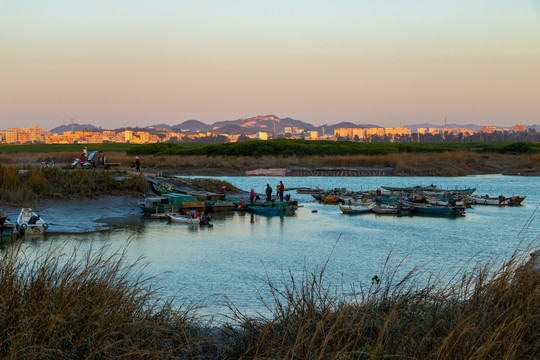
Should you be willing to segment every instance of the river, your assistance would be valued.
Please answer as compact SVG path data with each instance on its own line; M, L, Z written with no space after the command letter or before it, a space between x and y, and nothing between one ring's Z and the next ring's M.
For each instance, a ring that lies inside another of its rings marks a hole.
M48 234L45 239L26 241L24 245L26 251L42 252L51 246L61 246L67 254L75 247L82 253L105 244L113 251L128 243L126 254L128 264L143 255L146 265L143 276L157 276L152 280L164 297L177 296L179 304L183 298L205 306L205 313L226 313L225 299L229 299L238 308L249 313L264 310L258 296L268 296L266 278L277 284L291 273L298 278L305 272L319 272L326 264L325 279L328 284L341 286L346 294L353 287L370 285L373 275L378 275L388 256L392 253L393 265L401 264L397 273L398 278L417 266L420 270L418 279L422 284L433 272L445 278L477 262L493 261L499 263L510 256L515 250L532 244L539 246L540 228L540 179L536 177L517 177L497 175L446 178L440 177L217 177L245 190L253 189L263 194L267 183L274 189L281 179L287 187L347 188L353 190L373 190L382 185L394 186L437 185L446 189L477 187L476 194L528 196L521 207L474 206L461 217L394 216L370 214L352 216L342 215L338 207L315 202L310 195L301 195L291 192L292 198L299 200L301 206L294 215L272 217L238 213L216 214L211 227L190 227L142 217L136 225L121 227L114 230L87 234Z

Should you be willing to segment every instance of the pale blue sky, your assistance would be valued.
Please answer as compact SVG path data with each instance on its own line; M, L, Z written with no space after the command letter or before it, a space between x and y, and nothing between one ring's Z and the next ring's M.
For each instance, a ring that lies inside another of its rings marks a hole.
M0 1L0 122L0 128L37 125L49 129L73 118L78 122L110 127L145 125L160 123L176 124L192 118L207 122L266 114L289 117L317 124L345 121L391 126L424 122L441 123L445 117L451 122L501 125L538 124L540 119L540 1L380 1L197 1Z

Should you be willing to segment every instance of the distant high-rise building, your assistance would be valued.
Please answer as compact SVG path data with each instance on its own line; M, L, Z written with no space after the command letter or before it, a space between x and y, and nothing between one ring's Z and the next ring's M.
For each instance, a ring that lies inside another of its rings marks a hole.
M527 130L526 126L522 125L515 125L514 133L515 132L525 132Z

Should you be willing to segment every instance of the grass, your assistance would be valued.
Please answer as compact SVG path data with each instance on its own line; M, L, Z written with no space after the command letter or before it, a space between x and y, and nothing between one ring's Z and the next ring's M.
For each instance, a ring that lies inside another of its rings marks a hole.
M148 185L143 176L134 176L128 175L120 177L115 171L106 171L101 169L85 170L68 170L57 168L50 168L28 167L23 169L12 166L0 166L0 203L8 205L18 206L22 204L26 206L33 206L43 200L48 199L68 199L80 197L87 198L94 198L102 195L115 194L139 194L148 192Z
M4 250L0 257L0 357L15 359L266 359L533 359L540 357L540 274L529 267L521 268L518 254L513 256L501 266L493 267L488 264L478 264L473 270L460 272L449 282L434 277L420 285L416 281L419 269L412 269L402 280L395 277L399 266L392 266L390 261L372 279L370 287L357 289L353 297L344 297L338 288L324 284L324 268L318 273L305 273L298 279L291 275L280 283L267 282L272 295L267 299L262 299L269 310L268 315L248 316L230 304L229 323L217 325L199 316L194 306L171 307L169 302L160 300L157 290L151 287L152 280L141 276L141 262L125 265L122 252L111 253L105 248L83 255L74 253L66 255L61 249L50 249L35 259L15 245Z

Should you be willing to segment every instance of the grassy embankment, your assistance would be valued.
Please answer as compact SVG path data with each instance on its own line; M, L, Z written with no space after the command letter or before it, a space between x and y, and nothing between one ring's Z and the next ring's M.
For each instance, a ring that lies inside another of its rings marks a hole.
M93 198L101 195L120 194L128 194L133 195L148 192L148 185L143 176L119 175L113 171L105 171L100 169L92 170L67 170L56 168L27 167L23 169L11 166L0 166L0 204L18 206L22 204L26 206L33 206L43 200L51 199Z
M519 271L515 256L494 272L486 265L478 265L474 271L455 275L453 282L443 283L434 278L426 285L417 286L414 270L403 279L395 279L396 268L387 267L373 277L369 288L361 288L354 299L345 300L334 287L325 285L324 273L306 274L300 279L291 278L279 284L268 283L273 297L266 302L270 315L253 317L245 315L232 304L229 324L216 324L200 316L194 307L173 308L149 285L152 281L141 276L139 263L132 265L123 263L122 254L108 255L103 251L83 256L62 255L62 250L52 250L35 260L15 245L4 250L0 257L0 357L15 359L344 359L532 359L540 357L540 275L529 270Z
M150 173L159 170L175 173L203 175L241 174L245 171L259 168L296 167L316 168L325 166L342 167L390 167L405 175L416 176L458 176L481 173L528 174L540 174L540 144L530 143L368 143L286 140L274 140L272 141L254 141L230 144L152 144L137 146L129 144L88 144L88 150L103 149L106 153L108 161L120 163L123 168L129 168L135 155L143 155L143 165ZM0 149L0 163L19 164L37 163L53 158L58 163L71 163L74 154L80 154L82 145L26 145L20 146L2 145Z

